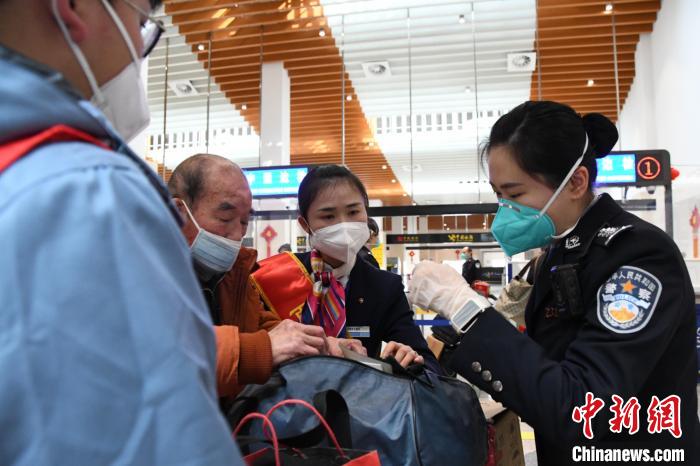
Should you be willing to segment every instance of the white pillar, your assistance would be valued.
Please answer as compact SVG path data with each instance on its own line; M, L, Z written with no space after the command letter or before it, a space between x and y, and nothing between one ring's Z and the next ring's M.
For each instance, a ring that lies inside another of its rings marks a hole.
M261 110L261 162L263 166L290 165L290 80L287 71L284 67L283 62L263 63L262 69Z
M261 123L260 127L261 147L261 155L260 160L261 166L281 166L290 165L290 81L289 76L281 61L262 64L261 108ZM258 236L256 240L256 245L260 259L267 257L267 244L259 235L262 230L268 225L275 229L277 236L271 243L271 254L275 255L280 245L288 242L292 244L295 240L296 220L277 220L279 221L260 222L258 226ZM258 203L258 210L279 210L291 208L290 201L286 199L261 199Z

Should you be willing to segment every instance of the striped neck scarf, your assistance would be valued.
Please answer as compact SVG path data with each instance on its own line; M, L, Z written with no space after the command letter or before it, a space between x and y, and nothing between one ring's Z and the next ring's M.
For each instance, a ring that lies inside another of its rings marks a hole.
M325 270L325 265L321 256L315 249L311 251L311 261L313 288L307 299L307 305L302 312L301 319L302 323L318 325L323 328L327 336L338 337L345 337L346 333L345 290L341 283L334 277L333 272Z

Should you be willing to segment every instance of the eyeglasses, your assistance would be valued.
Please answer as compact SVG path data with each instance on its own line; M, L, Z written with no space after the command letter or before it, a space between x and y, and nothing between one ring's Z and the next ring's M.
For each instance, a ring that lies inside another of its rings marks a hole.
M122 0L128 5L147 19L141 26L141 33L143 44L143 57L148 56L156 46L163 32L165 32L165 27L162 21L158 20L154 16L137 5L130 0Z

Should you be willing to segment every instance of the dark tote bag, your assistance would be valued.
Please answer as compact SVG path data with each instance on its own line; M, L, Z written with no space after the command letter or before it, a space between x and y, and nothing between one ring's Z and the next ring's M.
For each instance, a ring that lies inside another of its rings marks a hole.
M339 393L347 404L353 448L378 451L382 465L420 466L469 466L484 465L487 455L487 431L486 422L474 390L467 384L452 378L439 376L418 366L416 371L407 371L394 364L394 374L389 374L351 360L326 356L315 356L295 360L282 365L265 385L249 385L230 406L227 417L231 425L235 426L248 414L255 411L265 412L280 401L292 398L312 402L319 393L331 390ZM293 438L314 430L317 423L312 415L302 410L279 410L275 417L278 435L283 438ZM248 434L259 438L263 435L262 428L254 426Z

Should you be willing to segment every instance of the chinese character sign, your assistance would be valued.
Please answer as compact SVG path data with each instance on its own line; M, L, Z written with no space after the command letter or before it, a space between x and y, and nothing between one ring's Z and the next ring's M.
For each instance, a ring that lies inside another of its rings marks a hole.
M635 154L613 154L597 160L597 164L598 174L596 178L596 184L623 183L634 183L638 180L635 168Z
M666 431L676 438L680 438L682 434L680 417L681 401L679 396L671 395L661 399L653 395L646 410L647 430L648 434L659 434ZM641 405L637 397L632 397L626 401L618 395L612 394L612 403L609 409L613 416L608 421L610 433L625 433L633 435L640 431L640 417ZM594 396L592 392L587 392L584 405L574 407L571 417L573 421L582 425L582 433L588 439L593 439L595 434L593 430L593 419L605 407L605 402L601 399Z
M243 169L254 197L292 197L297 195L299 186L301 182L309 171L309 167L282 167L278 168L259 168Z

